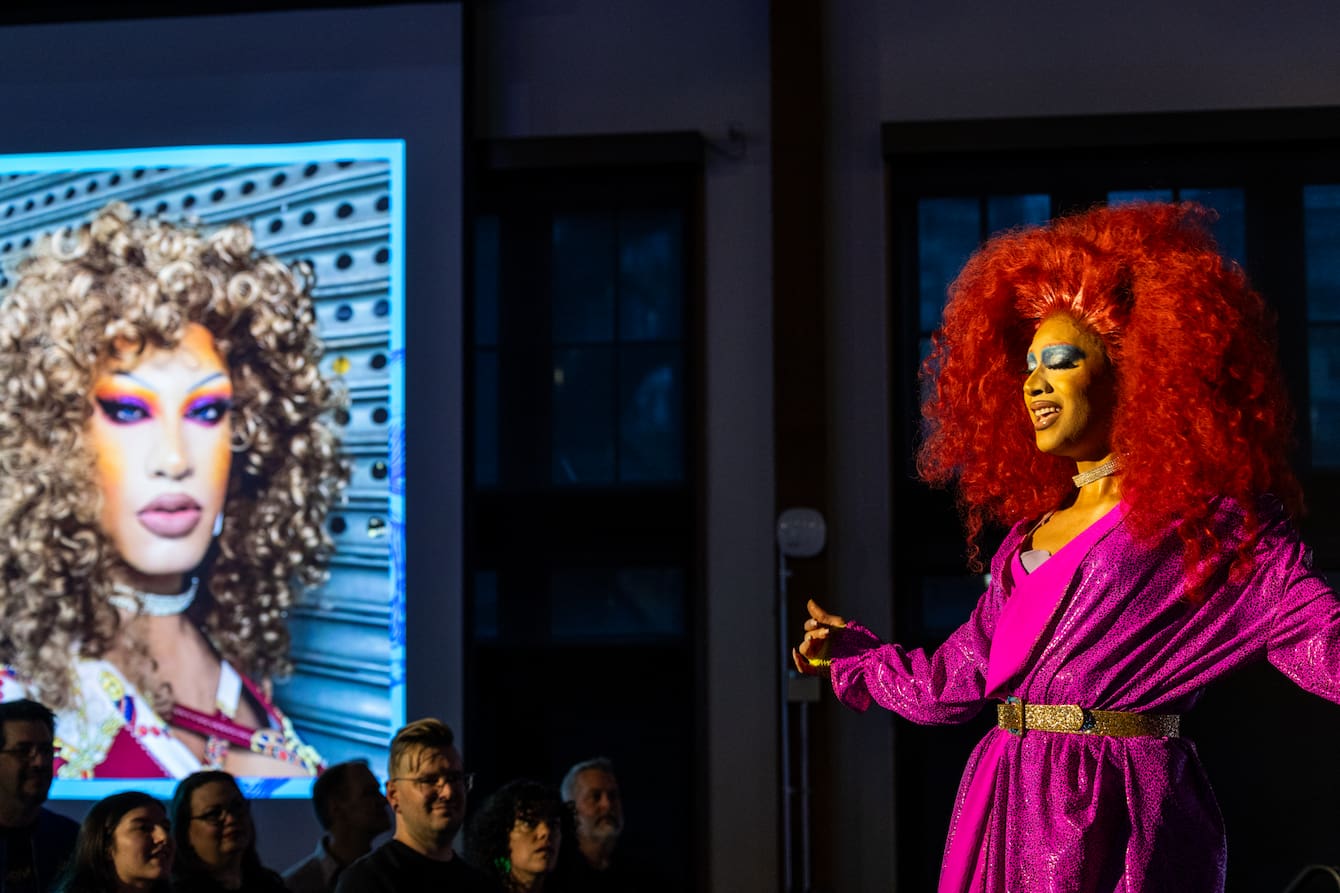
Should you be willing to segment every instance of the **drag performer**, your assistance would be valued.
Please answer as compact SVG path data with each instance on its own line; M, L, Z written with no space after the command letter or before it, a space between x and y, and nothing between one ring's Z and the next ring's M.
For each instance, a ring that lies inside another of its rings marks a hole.
M1207 684L1248 662L1267 659L1304 689L1340 702L1340 602L1317 574L1292 525L1302 498L1286 461L1291 419L1277 366L1270 315L1239 267L1221 258L1206 228L1207 212L1193 205L1150 205L1097 210L992 239L972 258L951 288L943 325L923 371L929 385L918 471L932 485L955 485L975 562L978 537L986 523L1013 524L991 563L988 587L968 621L932 654L888 643L812 603L796 662L802 672L828 672L839 700L860 711L873 701L921 724L961 723L993 704L999 721L971 754L953 809L939 891L1218 891L1224 886L1226 846L1220 813L1191 742L1179 736L1179 721Z
M346 477L335 437L322 419L338 402L320 372L315 316L304 274L254 250L250 228L236 223L205 235L192 228L135 219L126 206L114 203L81 228L44 239L20 268L21 277L0 306L0 656L0 700L31 696L55 708L58 777L181 777L210 766L241 776L305 775L318 771L321 760L271 702L268 681L289 671L286 615L300 586L318 583L332 546L324 520Z

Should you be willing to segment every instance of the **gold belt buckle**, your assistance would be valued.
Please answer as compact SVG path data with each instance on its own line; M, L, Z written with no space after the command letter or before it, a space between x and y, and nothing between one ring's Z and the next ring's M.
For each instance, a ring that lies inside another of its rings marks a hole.
M1095 717L1091 712L1074 704L1060 705L1027 705L1020 699L1014 696L1008 696L1005 703L998 706L998 724L1013 735L1023 736L1030 727L1043 731L1079 733L1092 731L1095 726Z
M1008 696L1004 704L998 705L998 721L1005 730L1011 734L1018 736L1023 736L1025 730L1024 725L1025 718L1024 701L1014 696Z

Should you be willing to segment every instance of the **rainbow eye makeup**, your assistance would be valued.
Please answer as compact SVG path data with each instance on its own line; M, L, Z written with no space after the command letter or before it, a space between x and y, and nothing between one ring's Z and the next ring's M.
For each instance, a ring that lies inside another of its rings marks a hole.
M230 393L213 393L197 397L189 403L183 415L186 419L212 427L224 419L233 406Z
M146 401L138 397L127 395L109 395L97 394L95 400L105 418L110 422L117 425L131 425L153 417L153 411Z
M98 389L93 398L105 419L116 425L131 425L160 416L161 410L159 398L152 388L144 388L136 384L125 387L111 385ZM220 375L212 375L192 388L187 397L181 418L211 427L222 421L233 407L231 388L225 380L221 386L216 382ZM208 385L213 385L204 393L196 393ZM121 375L133 380L133 376Z
M1042 365L1049 369L1055 370L1076 368L1088 355L1078 346L1070 344L1056 344L1042 348L1040 352ZM1037 357L1031 350L1026 357L1026 372L1031 373L1038 367L1039 362Z

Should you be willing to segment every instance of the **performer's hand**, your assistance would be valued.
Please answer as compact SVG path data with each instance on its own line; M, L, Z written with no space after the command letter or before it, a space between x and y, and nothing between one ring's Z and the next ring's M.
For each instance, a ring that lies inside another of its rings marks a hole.
M827 659L829 630L846 627L846 622L842 617L827 613L812 599L807 602L807 609L811 617L803 624L806 632L803 640L798 648L793 650L793 659L799 672L808 675L817 675L827 670L827 664L816 664L811 661L823 661Z

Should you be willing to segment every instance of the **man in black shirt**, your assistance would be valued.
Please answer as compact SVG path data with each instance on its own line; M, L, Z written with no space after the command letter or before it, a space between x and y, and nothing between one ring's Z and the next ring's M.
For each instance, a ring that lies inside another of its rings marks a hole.
M42 809L53 778L54 740L54 716L48 708L34 701L24 699L0 703L0 893L46 893L53 888L58 875L73 851L79 827L73 820Z
M397 893L401 891L449 891L453 893L488 893L490 888L484 877L464 863L451 846L463 823L471 777L463 771L462 757L454 745L454 736L448 725L428 717L409 724L396 732L390 751L387 799L395 815L395 832L392 839L348 867L341 875L336 893Z

